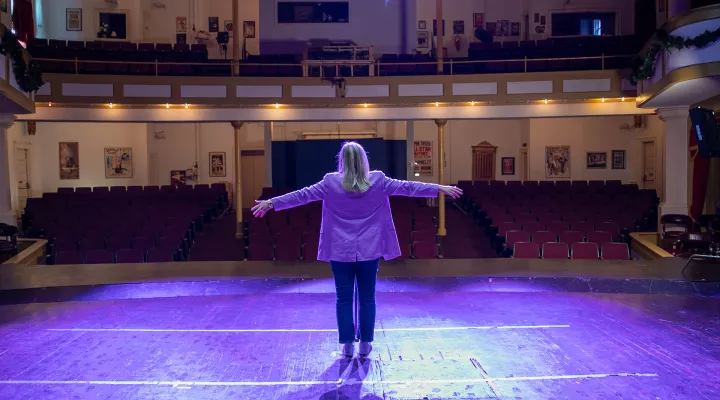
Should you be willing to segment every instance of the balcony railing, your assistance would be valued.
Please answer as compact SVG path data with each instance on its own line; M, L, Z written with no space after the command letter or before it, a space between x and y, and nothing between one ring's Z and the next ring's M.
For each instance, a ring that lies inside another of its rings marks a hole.
M301 63L255 63L239 62L240 77L326 77L401 76L430 75L459 75L493 73L516 73L619 69L628 68L634 55L606 55L582 57L537 58L478 60L448 60L443 63L443 71L439 74L436 61L427 62L395 63L366 60L306 60ZM112 61L79 59L37 58L46 73L97 74L159 76L233 76L233 62L172 62L150 61Z

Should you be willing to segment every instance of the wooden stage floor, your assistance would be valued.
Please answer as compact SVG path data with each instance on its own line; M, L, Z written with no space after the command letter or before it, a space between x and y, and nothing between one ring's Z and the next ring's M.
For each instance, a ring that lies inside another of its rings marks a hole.
M269 293L26 304L0 306L0 399L288 399L635 399L717 399L720 395L720 298L628 294L455 292L439 290L435 292L379 293L375 348L368 359L339 357L334 317L333 293Z
M334 288L327 263L264 263L242 262L56 266L1 266L0 280L0 399L273 399L293 400L316 399L633 399L718 399L720 388L720 283L707 279L716 266L691 268L689 278L681 275L683 260L609 262L489 259L480 260L418 260L382 263L377 290L378 307L375 349L368 359L339 357L335 327Z

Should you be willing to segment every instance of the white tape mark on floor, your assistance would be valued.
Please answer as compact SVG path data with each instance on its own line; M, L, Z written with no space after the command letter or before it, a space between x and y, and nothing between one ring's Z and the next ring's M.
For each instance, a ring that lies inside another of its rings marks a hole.
M131 332L136 333L140 332L159 333L177 332L184 333L281 333L304 332L337 332L337 329L166 329L144 328L49 328L48 331L81 332ZM376 329L376 331L383 331L387 332L438 331L481 330L489 330L498 329L502 330L521 329L544 329L569 328L571 325L512 325L510 326L478 326L456 327L421 327Z
M267 382L215 381L131 381L113 380L109 381L101 380L77 380L73 381L67 380L0 380L0 385L78 385L157 386L167 386L179 388L184 388L196 386L304 386L327 385L338 385L339 381L273 381ZM362 381L358 380L346 381L346 385L365 384L369 385L378 384L402 385L471 384L494 382L541 381L595 379L618 377L658 377L657 373L608 373L602 374L562 375L511 377L467 379L405 380Z

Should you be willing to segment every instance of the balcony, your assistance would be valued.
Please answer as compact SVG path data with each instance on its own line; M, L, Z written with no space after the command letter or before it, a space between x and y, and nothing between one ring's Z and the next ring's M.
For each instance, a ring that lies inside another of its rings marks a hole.
M691 106L720 95L720 40L702 48L693 47L669 51L663 48L655 57L653 74L646 80L637 83L637 105L644 108L682 107ZM693 9L669 20L660 29L672 36L687 38L693 38L707 31L713 32L720 29L720 4ZM643 48L640 54L643 58L652 47L652 38Z
M626 38L601 37L597 38L475 44L468 59L448 59L443 66L443 74L438 74L438 63L425 55L409 56L385 55L375 59L370 50L367 59L330 60L296 59L291 56L257 56L239 63L240 76L232 76L232 61L207 60L202 46L145 45L142 53L139 45L113 43L109 49L104 42L34 42L30 49L44 67L46 84L37 92L38 114L29 119L58 120L71 111L58 112L61 107L73 108L76 120L92 119L78 108L103 109L103 118L150 119L180 121L208 117L199 110L215 108L212 118L231 121L241 110L244 121L310 119L340 120L348 119L504 118L540 116L625 115L636 114L634 102L635 87L626 77L632 55L625 54L634 44ZM497 106L543 106L530 111L526 108L507 108L500 110ZM320 108L344 111L330 115ZM150 110L163 110L162 115L152 114ZM623 39L630 44L614 46ZM466 106L474 107L474 111L464 110ZM607 99L607 107L598 108Z

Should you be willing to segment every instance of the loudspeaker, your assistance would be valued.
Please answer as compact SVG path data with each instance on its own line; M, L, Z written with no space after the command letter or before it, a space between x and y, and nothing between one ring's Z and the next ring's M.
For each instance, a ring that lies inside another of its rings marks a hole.
M696 137L698 145L698 152L701 157L709 158L720 157L720 127L716 118L715 113L711 110L701 108L697 107L690 110L690 115L692 126L692 130Z

